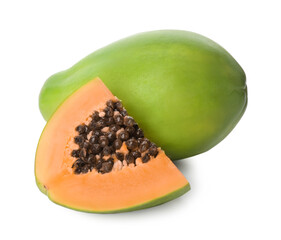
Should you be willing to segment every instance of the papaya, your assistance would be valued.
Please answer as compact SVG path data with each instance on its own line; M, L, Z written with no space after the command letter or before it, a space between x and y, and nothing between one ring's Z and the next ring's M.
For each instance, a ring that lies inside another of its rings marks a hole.
M128 114L121 101L115 97L98 77L81 87L64 101L48 121L42 133L37 147L35 163L35 174L38 187L44 193L54 202L63 206L80 211L103 213L110 213L136 210L154 206L173 199L182 195L190 189L189 183L183 175L166 155L163 150L145 136L143 131L133 117Z
M246 77L244 71L232 56L224 49L213 41L196 33L174 30L162 30L138 34L118 41L94 52L67 70L55 74L48 79L42 88L39 99L39 104L42 115L47 120L51 117L61 103L76 90L98 75L110 90L122 100L124 105L147 134L148 138L163 148L168 156L173 160L194 156L210 149L217 144L229 134L241 118L247 106L247 94Z

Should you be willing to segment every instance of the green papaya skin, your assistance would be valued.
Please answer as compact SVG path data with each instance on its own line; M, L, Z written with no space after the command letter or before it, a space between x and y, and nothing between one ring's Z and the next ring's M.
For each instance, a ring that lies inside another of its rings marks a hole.
M43 117L48 120L62 102L70 95L84 84L96 77L100 77L107 86L123 103L126 108L139 124L148 138L163 148L168 156L174 160L189 157L205 152L217 144L228 135L242 117L247 105L247 94L246 77L244 71L231 55L223 48L208 38L192 32L173 30L162 30L142 33L120 40L89 55L69 69L53 75L46 81L40 93L39 104Z

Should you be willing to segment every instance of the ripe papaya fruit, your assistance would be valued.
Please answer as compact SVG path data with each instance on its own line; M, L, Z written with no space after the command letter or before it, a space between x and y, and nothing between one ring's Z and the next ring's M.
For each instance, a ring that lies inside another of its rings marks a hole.
M148 133L148 138L164 149L167 155L174 160L196 155L208 150L217 144L228 135L242 117L247 105L247 94L246 77L244 71L232 56L224 49L213 41L196 33L174 30L162 30L138 34L118 41L94 52L67 70L54 74L47 80L42 88L39 99L40 110L44 118L48 120L62 102L76 90L95 77L100 77L113 93L123 100L123 104L134 117L144 131Z
M100 213L107 213L131 211L155 206L171 200L184 194L190 190L189 182L165 154L164 150L146 138L146 135L122 105L122 102L113 95L104 84L101 79L96 78L81 87L63 102L47 123L42 133L37 147L35 165L36 186L54 202L69 208L81 211Z

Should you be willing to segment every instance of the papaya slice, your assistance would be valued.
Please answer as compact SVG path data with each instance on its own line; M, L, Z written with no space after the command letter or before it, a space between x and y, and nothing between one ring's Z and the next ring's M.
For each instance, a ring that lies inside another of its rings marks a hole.
M190 188L188 181L165 154L163 150L147 139L133 118L128 115L122 104L110 91L98 77L83 86L66 99L53 115L44 128L37 147L35 163L35 174L38 187L44 193L54 202L72 209L89 212L106 213L130 211L154 206L176 198L187 192Z

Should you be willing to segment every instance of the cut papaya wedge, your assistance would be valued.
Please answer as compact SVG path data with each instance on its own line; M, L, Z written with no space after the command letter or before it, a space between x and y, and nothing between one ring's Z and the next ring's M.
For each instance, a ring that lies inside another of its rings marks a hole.
M100 79L96 78L85 85L68 97L53 115L46 125L40 138L37 148L35 164L35 174L38 187L44 193L54 202L72 209L89 212L105 213L129 211L155 206L178 197L187 192L190 188L188 181L165 154L163 150L147 139L133 118L128 115L122 104L109 90Z

